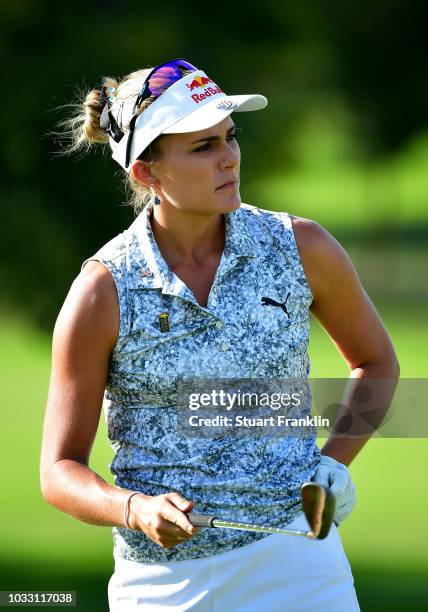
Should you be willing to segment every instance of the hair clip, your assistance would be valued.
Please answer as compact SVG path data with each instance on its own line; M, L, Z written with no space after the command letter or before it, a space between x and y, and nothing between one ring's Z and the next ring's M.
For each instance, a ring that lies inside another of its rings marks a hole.
M115 100L115 95L114 95L117 90L117 88L115 87L109 87L105 89L108 95L108 100L111 105Z

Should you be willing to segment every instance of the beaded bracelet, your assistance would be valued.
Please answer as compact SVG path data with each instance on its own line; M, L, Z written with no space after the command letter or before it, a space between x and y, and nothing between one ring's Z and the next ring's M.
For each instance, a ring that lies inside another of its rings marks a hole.
M132 497L139 494L139 492L132 492L128 497L125 504L124 513L124 522L127 529L132 530L132 529L129 524L130 504Z

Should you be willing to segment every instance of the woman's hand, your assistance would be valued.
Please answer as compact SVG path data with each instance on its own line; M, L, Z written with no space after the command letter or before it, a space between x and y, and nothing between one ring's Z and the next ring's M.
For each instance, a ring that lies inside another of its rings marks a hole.
M132 529L143 531L150 539L163 548L170 548L188 539L199 532L199 528L194 527L184 515L193 509L195 502L187 500L178 493L172 492L153 497L140 494L133 497L130 503L130 509L129 524Z
M356 504L355 487L352 481L349 471L345 465L326 455L321 455L321 461L312 479L312 481L323 485L330 489L336 498L336 506L334 516L334 521L338 526L351 512Z

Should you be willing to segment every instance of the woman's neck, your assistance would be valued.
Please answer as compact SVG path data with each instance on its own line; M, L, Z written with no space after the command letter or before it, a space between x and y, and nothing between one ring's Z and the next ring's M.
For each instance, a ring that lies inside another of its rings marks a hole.
M202 266L212 257L217 256L223 252L225 236L224 215L220 213L209 215L203 215L188 211L184 211L171 206L165 207L154 208L151 218L151 222L153 233L159 248L171 269L177 265Z

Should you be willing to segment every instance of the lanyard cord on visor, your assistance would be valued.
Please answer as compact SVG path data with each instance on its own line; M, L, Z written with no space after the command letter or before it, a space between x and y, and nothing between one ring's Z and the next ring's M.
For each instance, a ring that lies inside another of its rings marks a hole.
M135 113L137 109L141 105L143 101L151 96L158 97L172 85L183 77L178 67L197 72L197 68L185 60L180 58L162 64L155 67L146 78L142 86L141 90L136 99L133 109L133 115L130 121L129 126L128 138L126 147L125 168L129 167L132 144L136 120L140 115ZM161 80L161 85L156 85L156 79Z
M130 121L129 128L128 138L126 148L126 150L125 167L128 168L130 160L131 149L133 137L134 130L136 121L139 115L135 114L134 114Z

